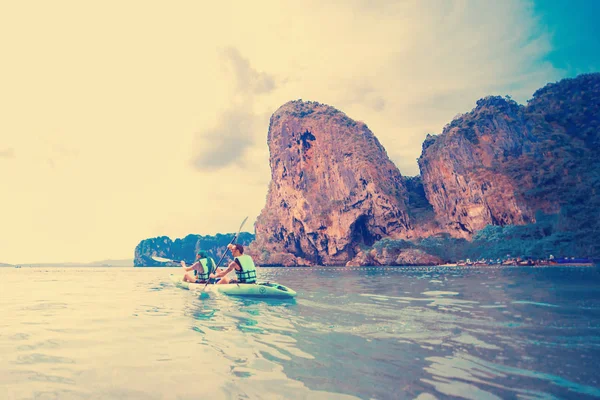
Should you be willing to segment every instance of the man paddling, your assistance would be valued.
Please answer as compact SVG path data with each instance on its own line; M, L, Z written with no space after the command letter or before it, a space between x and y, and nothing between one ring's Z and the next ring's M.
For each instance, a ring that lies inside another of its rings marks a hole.
M243 255L244 247L239 244L229 244L228 248L235 259L230 263L226 269L214 274L210 274L210 278L222 278L217 284L240 283L256 283L256 268L252 258L248 255ZM237 279L230 280L226 275L233 270L237 274Z
M183 278L183 282L198 283L206 283L208 280L209 274L215 266L214 260L204 251L198 251L196 258L196 262L189 267L186 267L185 261L181 261L181 265L186 272L194 271L193 275L186 273Z

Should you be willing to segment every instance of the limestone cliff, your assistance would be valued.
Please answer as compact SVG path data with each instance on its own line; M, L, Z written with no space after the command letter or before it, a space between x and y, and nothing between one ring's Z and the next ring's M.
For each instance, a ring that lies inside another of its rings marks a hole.
M495 225L524 224L533 220L533 212L520 193L519 185L525 183L519 180L504 167L510 161L530 152L535 139L522 108L514 102L498 97L491 97L477 101L477 108L455 120L445 128L443 134L436 137L428 136L424 143L419 165L426 194L436 213L438 220L457 236L470 236L474 232L490 224Z
M424 142L419 160L421 176L404 178L390 160L381 144L364 123L356 121L332 107L314 102L293 101L283 105L271 117L267 140L270 153L271 180L265 206L255 224L256 238L248 250L259 265L398 265L437 264L462 258L498 258L508 254L538 256L600 256L600 242L596 240L600 230L600 158L596 155L600 144L600 74L587 74L548 85L537 91L527 105L520 105L508 98L493 96L479 100L474 109L450 122L439 135L429 135ZM135 265L148 265L151 254L174 258L192 257L199 239L195 237L174 243L163 237L138 246ZM226 241L214 253L220 257Z
M432 206L441 225L456 237L471 238L474 233L489 225L525 225L536 221L535 212L550 214L559 213L559 219L555 230L562 231L564 240L574 242L576 249L586 249L586 254L593 254L595 250L594 244L578 245L589 242L586 236L594 235L600 228L598 221L600 182L600 163L596 154L600 139L600 74L589 74L547 85L537 91L526 107L522 106L507 98L489 97L478 101L476 108L451 122L440 135L427 137L419 161L425 193Z
M254 253L262 263L269 264L286 259L285 264L343 265L355 256L362 246L370 246L383 237L404 237L412 229L407 204L407 193L401 173L390 160L381 144L364 123L355 121L333 107L314 102L292 101L283 105L271 117L268 136L270 154L271 178L266 204L255 224L256 242L253 246Z
M443 264L444 260L440 257L429 254L418 246L409 241L401 240L392 240L388 238L384 238L376 243L372 248L362 250L351 260L347 262L346 266L399 266L422 265L436 265Z

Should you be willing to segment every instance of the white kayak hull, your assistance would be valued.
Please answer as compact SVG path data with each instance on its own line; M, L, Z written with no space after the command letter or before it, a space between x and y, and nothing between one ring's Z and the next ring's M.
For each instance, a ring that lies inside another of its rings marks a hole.
M181 275L171 274L170 277L171 281L178 287L189 290L195 290L216 293L221 293L232 296L253 297L288 298L292 298L296 296L296 292L292 289L283 285L273 282L258 282L255 284L211 284L205 285L204 283L198 284L194 283L184 282Z

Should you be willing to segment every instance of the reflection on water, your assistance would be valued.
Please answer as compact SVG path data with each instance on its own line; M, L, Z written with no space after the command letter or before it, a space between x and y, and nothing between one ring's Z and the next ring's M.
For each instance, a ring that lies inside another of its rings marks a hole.
M338 398L385 399L408 398L545 398L600 397L597 364L600 354L600 276L596 268L414 268L321 268L261 269L261 276L294 288L298 293L296 300L248 299L180 290L169 282L170 269L30 269L0 269L0 355L0 399L201 398Z

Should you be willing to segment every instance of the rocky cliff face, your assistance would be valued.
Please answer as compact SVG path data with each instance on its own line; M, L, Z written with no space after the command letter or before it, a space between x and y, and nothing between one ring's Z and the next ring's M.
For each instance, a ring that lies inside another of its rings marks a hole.
M600 74L590 74L548 85L536 92L527 106L521 106L509 99L490 97L478 101L475 109L451 122L439 136L427 136L419 162L425 192L434 209L438 220L453 236L470 238L472 234L488 225L521 225L535 222L535 212L555 213L575 204L581 206L595 200L599 169L595 154L599 144ZM573 227L573 220L566 224Z
M279 108L271 118L268 136L272 177L265 206L255 224L256 240L248 250L259 265L411 265L437 264L462 258L501 257L506 254L540 256L600 256L600 169L600 74L589 74L547 85L537 91L525 107L508 98L490 97L479 100L475 108L448 124L441 134L426 137L419 161L422 176L405 178L388 158L384 149L364 123L354 121L335 108L313 102L292 101ZM199 238L186 238L177 245L163 236L136 247L136 265L148 265L152 253L170 258L192 257ZM220 257L228 239L214 253Z
M401 240L392 240L388 238L384 238L376 243L372 248L362 250L351 260L347 262L346 266L399 266L422 265L437 265L445 263L442 258L429 254L418 246L409 241Z
M335 108L314 102L292 101L279 108L271 117L268 136L272 177L265 206L256 222L256 242L253 246L254 253L264 265L283 261L287 264L343 265L355 256L361 246L370 246L383 237L402 237L410 233L411 225L407 203L408 199L403 177L388 157L383 147L364 123L354 121Z
M189 263L194 261L196 252L201 249L207 251L210 256L214 258L217 263L226 250L226 246L232 239L234 234L218 234L214 236L207 235L205 236L191 234L182 239L177 239L173 242L169 237L165 236L142 240L135 249L134 267L155 266L165 266L151 259L152 255L176 260L184 260ZM236 242L245 246L254 240L254 235L246 232L241 232ZM227 253L221 265L226 265L231 260L230 253Z
M535 93L525 109L528 116L535 126L537 142L536 148L538 156L530 169L531 177L535 189L524 193L528 200L537 205L544 202L562 205L582 203L598 200L600 161L597 154L600 143L600 74L586 74L573 79L568 79L546 86Z
M533 221L533 211L521 195L520 185L530 182L523 182L508 171L506 167L511 161L531 152L535 138L522 107L513 102L497 97L490 97L477 102L477 107L472 111L455 120L445 128L444 132L438 136L428 136L424 143L419 165L426 194L440 222L454 235L467 237L489 224L496 225L521 224Z

